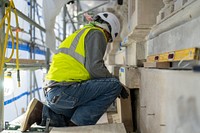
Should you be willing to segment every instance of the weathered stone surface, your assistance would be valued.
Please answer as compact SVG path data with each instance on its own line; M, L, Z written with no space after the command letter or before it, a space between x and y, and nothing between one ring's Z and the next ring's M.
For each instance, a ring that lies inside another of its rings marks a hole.
M153 39L147 41L148 51L148 55L151 55L171 51L183 49L195 47L200 47L200 29L200 24L199 26L200 17L198 18L193 20L189 22L182 25L178 26L175 28L161 34Z
M140 93L140 115L141 119L140 120L141 132L144 133L200 133L200 99L199 95L200 91L200 84L199 79L200 73L195 73L191 71L178 71L172 70L140 69L141 75L141 88L139 89Z

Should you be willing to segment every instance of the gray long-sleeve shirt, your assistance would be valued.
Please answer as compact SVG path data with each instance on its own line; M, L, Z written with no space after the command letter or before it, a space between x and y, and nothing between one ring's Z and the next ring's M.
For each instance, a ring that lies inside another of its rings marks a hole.
M102 32L98 30L90 30L86 36L85 40L85 44L86 58L85 66L89 73L90 73L91 79L97 78L108 77L114 77L108 70L104 63L104 62L103 58L106 50L107 44L106 40Z
M91 79L99 78L103 78L114 77L108 70L104 63L104 62L103 58L106 50L107 44L107 43L104 36L102 32L98 30L90 30L86 36L85 41L85 47L86 57L85 66L88 71L90 75ZM69 85L73 84L73 82L67 83L68 82L63 82L47 81L46 86L43 88L47 88L52 87L58 85Z

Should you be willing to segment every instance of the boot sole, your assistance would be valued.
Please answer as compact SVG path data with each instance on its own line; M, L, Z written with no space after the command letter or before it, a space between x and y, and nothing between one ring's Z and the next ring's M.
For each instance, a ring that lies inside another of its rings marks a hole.
M27 110L24 117L27 117L22 121L21 125L21 129L19 130L23 131L26 131L28 129L26 129L28 125L28 121L30 117L30 115L38 102L40 102L38 100L34 98L35 99L32 99L29 105L28 104Z

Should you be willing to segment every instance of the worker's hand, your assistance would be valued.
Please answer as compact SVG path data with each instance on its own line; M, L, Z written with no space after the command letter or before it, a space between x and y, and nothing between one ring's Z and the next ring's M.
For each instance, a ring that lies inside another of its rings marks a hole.
M129 94L127 90L130 89L128 87L121 83L122 87L121 93L120 93L119 97L125 99L127 99L129 95Z
M84 13L84 16L88 22L93 21L92 15L91 17L88 13Z

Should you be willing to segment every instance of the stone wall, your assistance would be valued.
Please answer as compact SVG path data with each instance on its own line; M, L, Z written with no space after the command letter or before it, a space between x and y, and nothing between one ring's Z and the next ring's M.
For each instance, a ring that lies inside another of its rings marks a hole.
M141 78L140 99L140 125L141 133L200 133L200 126L199 128L200 121L200 100L199 96L200 90L199 91L200 85L199 79L200 73L196 73L189 71L180 71L148 69L140 69L141 74Z
M109 46L108 45L109 48L107 56L107 64L131 65L136 66L141 65L141 63L137 63L145 59L146 47L146 43L145 38L149 33L153 25L156 24L156 18L159 13L159 11L163 6L162 0L124 0L124 2L123 6L116 5L114 9L109 9L109 10L118 14L121 21L121 28L122 28L120 36L121 38L119 39ZM128 41L124 44L123 42L126 37ZM119 48L120 44L125 45L123 48Z
M178 0L174 1L170 0L164 0L165 5L163 9L159 12L159 14L157 18L157 23L152 29L148 37L147 45L148 47L148 55L156 54L165 52L170 51L188 48L195 47L200 47L200 37L199 39L200 33L200 27L199 23L200 19L200 13L199 15L200 10L199 5L200 7L200 1L198 0Z
M199 125L200 119L200 100L198 95L200 86L199 81L199 73L195 73L191 71L160 70L156 69L141 69L141 79L140 98L141 102L140 109L140 128L142 133L199 133L200 131ZM159 12L156 23L152 28L147 38L147 51L148 55L151 55L177 50L195 47L200 47L200 13L200 0L163 0L164 6Z

